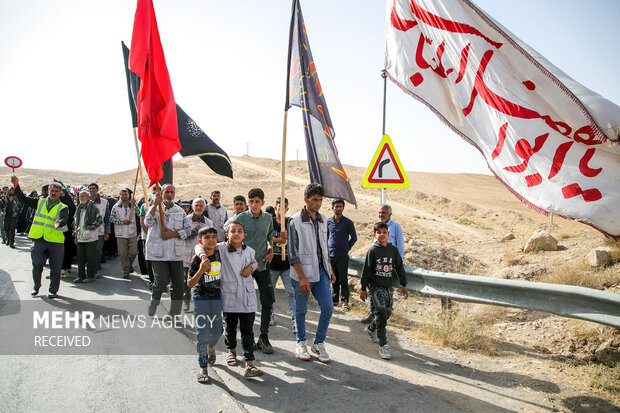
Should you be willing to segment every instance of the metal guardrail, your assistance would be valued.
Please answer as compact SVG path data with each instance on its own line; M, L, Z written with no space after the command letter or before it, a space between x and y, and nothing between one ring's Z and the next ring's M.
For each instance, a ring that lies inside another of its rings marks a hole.
M408 282L408 289L432 296L462 301L485 304L529 309L551 313L566 317L582 319L620 328L620 294L608 292L582 287L554 284L498 279L487 277L448 273L425 270L420 268L405 266ZM356 272L355 276L360 276L364 262L363 258L351 257L349 261L349 270Z

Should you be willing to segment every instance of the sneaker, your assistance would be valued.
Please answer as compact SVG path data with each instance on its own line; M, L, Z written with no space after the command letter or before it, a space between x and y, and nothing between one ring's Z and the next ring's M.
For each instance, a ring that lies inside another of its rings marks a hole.
M264 337L260 336L256 344L257 349L261 350L264 354L272 354L274 350L267 337Z
M389 348L389 345L387 344L384 345L379 347L379 354L382 359L389 360L392 358Z
M311 347L312 352L318 355L319 361L326 363L330 361L330 358L324 347L324 343L314 343Z
M84 282L85 278L79 277L76 278L72 281L75 283L80 283Z
M68 275L67 271L63 269L62 271L61 269L61 278L64 278L68 276Z
M370 329L370 326L367 326L364 330L367 334L368 332L369 337L372 342L378 344L379 342L379 338L378 340L377 334L375 330Z
M37 296L39 292L39 288L33 288L33 290L31 292L31 296L33 297Z
M275 326L276 323L274 317L274 312L272 312L270 318L270 320L269 325L271 326Z
M359 321L363 324L370 324L370 322L374 319L374 315L373 313L369 313L366 317L363 318Z
M129 279L131 278L129 274L130 273L125 273L123 276L124 279Z
M90 283L95 281L95 278L93 277L87 277L82 281L85 283Z
M342 309L344 312L348 312L350 309L350 308L347 302L342 302Z
M54 299L59 297L57 293L50 293L52 292L48 293L48 295L47 295L49 299Z
M301 360L307 361L311 359L311 358L308 352L307 347L306 341L301 341L296 343L296 357Z
M190 303L189 301L185 301L184 304L184 312L190 312Z

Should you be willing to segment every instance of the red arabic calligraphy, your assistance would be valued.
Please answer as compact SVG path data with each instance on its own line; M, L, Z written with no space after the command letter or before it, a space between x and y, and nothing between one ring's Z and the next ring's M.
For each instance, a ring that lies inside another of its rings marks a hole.
M446 50L446 42L454 47L450 40L432 39L428 37L420 30L414 59L417 70L409 78L414 87L419 87L424 81L424 71L428 71L449 82L460 83L468 72L475 72L468 103L461 111L466 118L471 114L476 104L485 105L509 117L527 120L541 120L552 130L571 140L558 145L555 151L547 179L551 180L559 173L571 148L582 148L573 145L576 141L585 145L597 145L605 141L596 137L594 129L589 125L574 128L564 121L552 119L550 115L540 113L536 110L523 106L504 97L492 90L485 82L485 74L494 56L503 45L470 25L440 17L422 8L416 0L409 0L409 7L405 13L410 20L399 16L397 9L397 2L394 0L390 20L393 27L399 31L407 31L417 26L421 28L425 26L447 32L475 36L484 40L489 45L484 53L479 52L473 55L482 56L477 67L468 67L469 59L473 43L469 42L461 49L458 65L458 74L442 60ZM510 150L523 160L520 164L503 167L506 171L514 173L525 173L532 158L544 148L546 142L550 146L554 140L548 140L550 133L543 133L534 139L533 147L527 139L518 139ZM562 187L562 193L566 199L581 195L586 203L595 201L603 197L597 188L582 190L577 183ZM596 152L596 148L588 148L579 163L579 171L585 177L591 178L600 174L603 169L589 166ZM509 123L505 122L499 129L497 145L491 155L493 159L497 158L505 147ZM525 176L525 182L530 187L538 185L544 181L539 172ZM523 90L529 93L536 93L536 84L528 79L522 81ZM451 77L452 72L457 76Z

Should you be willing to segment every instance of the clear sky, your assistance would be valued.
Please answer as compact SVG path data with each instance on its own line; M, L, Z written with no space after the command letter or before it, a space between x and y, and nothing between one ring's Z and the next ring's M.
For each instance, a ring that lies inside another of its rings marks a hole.
M137 167L120 42L130 45L136 0L0 0L0 158L15 154L24 160L24 167L100 173L110 173ZM250 156L280 158L291 0L237 1L189 0L153 0L176 101L214 141L232 156L244 155L249 147ZM301 0L311 47L336 133L335 140L343 163L367 167L381 139L383 84L380 74L383 66L385 7L384 0ZM620 105L618 36L617 29L620 18L620 0L477 0L476 4L518 37L580 83ZM428 109L388 82L387 99L387 130L406 170L460 173L489 173L482 155L442 124ZM302 123L299 108L290 109L287 160L306 159Z

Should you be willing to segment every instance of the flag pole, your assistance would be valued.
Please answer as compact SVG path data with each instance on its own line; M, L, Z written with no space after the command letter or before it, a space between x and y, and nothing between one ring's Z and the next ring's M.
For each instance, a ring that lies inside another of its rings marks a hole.
M136 131L137 127L134 127L133 130L134 140L136 151L138 163L138 169L144 195L146 208L148 209L149 207L148 197L146 187L144 181L142 170L140 152L138 144L138 140ZM136 185L134 185L134 192L135 194Z
M385 69L380 73L384 81L383 102L383 113L382 134L382 138L386 132L386 100L387 78L387 72ZM387 193L386 188L381 188L381 204L387 204Z
M288 110L284 110L284 115L283 132L282 151L281 174L281 192L280 203L281 225L281 231L286 232L286 225L285 216L286 212L285 193L285 172L286 168L285 164L286 150L287 126L287 120ZM286 254L285 250L286 246L286 242L283 242L281 245L282 262L286 259Z
M292 47L292 42L295 24L295 19L298 0L292 0L291 15L291 20L289 28L289 42L287 52L287 70L285 94L285 105L284 112L283 133L282 154L281 177L281 192L280 203L281 225L281 231L286 232L286 224L285 217L286 213L285 192L285 165L286 149L287 127L287 122L288 110L290 106L289 98L290 74ZM283 242L281 250L283 262L286 257L286 242Z

